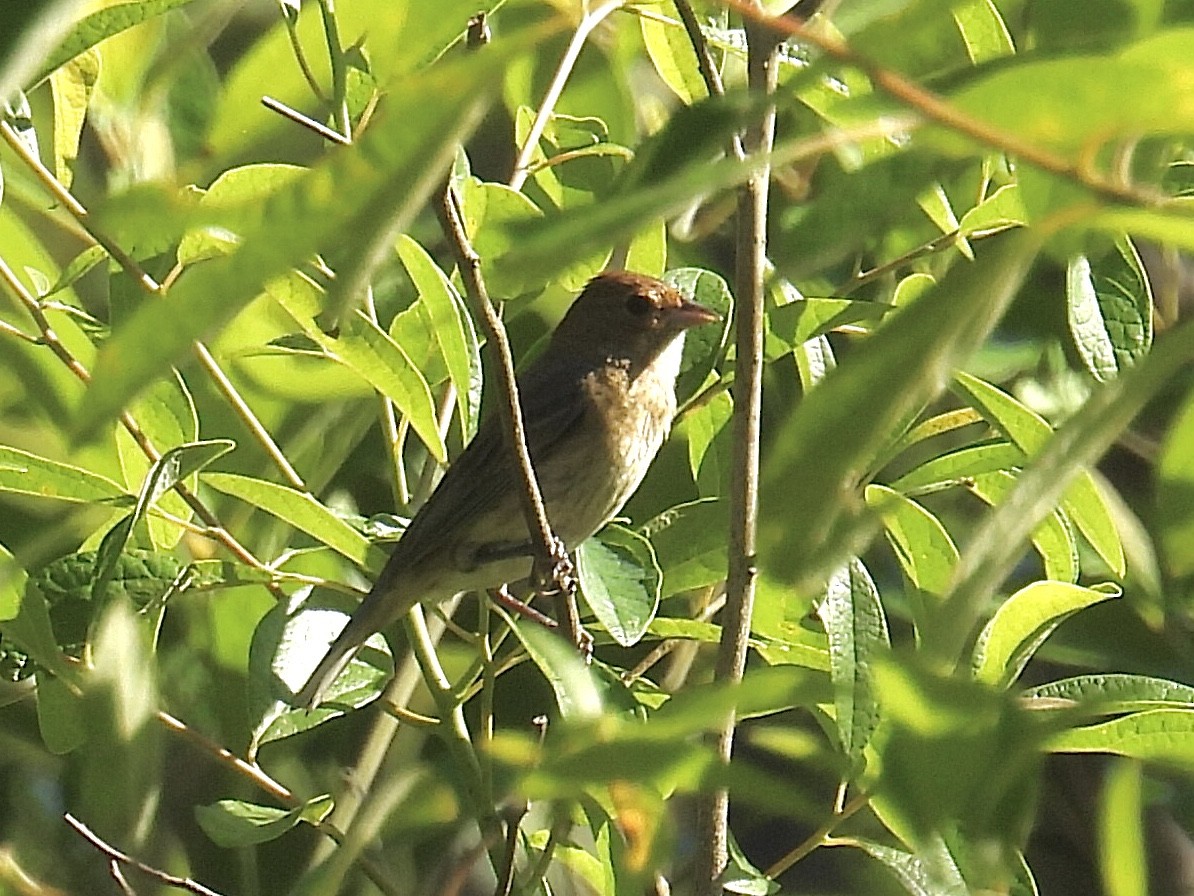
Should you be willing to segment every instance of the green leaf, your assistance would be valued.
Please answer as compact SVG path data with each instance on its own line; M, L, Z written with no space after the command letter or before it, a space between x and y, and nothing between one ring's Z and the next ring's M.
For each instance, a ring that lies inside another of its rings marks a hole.
M1030 534L1031 543L1041 558L1046 579L1073 582L1078 579L1079 565L1078 546L1066 516L1061 511L1053 511ZM969 478L966 488L992 506L996 506L1011 493L1015 485L1015 475L1002 471L978 474Z
M371 572L379 572L385 564L386 554L309 494L263 480L232 474L215 472L203 474L202 482L224 493L238 498L286 522Z
M471 323L463 306L463 302L451 281L424 249L410 237L403 235L398 242L397 250L402 263L419 293L419 298L429 317L435 341L446 366L450 380L456 391L456 402L463 432L471 435L475 430L475 410L471 400L475 391L474 382L479 373L479 361L471 347L476 341L475 335L470 339Z
M1194 709L1165 708L1149 710L1124 716L1099 724L1071 729L1051 738L1048 743L1050 751L1066 753L1105 753L1152 762L1161 762L1194 769Z
M941 603L948 590L958 559L958 551L945 528L937 518L921 505L893 490L882 486L870 485L865 490L865 500L880 516L887 538L905 575L914 588L913 616L920 639L931 640L934 636L934 628Z
M345 595L301 588L285 602L276 604L263 616L254 631L249 649L249 714L252 732L247 756L253 760L262 745L300 733L367 704L378 698L393 673L395 659L383 634L373 633L333 683L319 707L311 711L290 706L294 696L303 686L333 640L345 626L357 603Z
M733 314L734 300L728 284L718 274L699 268L679 268L667 271L662 278L688 298L718 313L721 317L720 322L691 329L686 333L680 372L676 385L677 403L681 406L698 391L724 352Z
M554 692L561 717L566 720L575 721L596 718L601 714L604 701L601 688L591 667L583 660L574 647L556 634L537 624L512 619L512 629Z
M184 380L175 372L173 376L156 382L140 397L131 411L145 437L160 451L198 442L199 423L193 400ZM116 431L116 442L124 483L131 490L139 491L151 472L152 463L136 440L121 426ZM150 514L146 519L151 542L156 549L169 550L177 546L185 532L182 526ZM194 512L181 496L168 490L160 490L154 504L174 517L185 522L191 519ZM179 479L192 489L196 483L192 472ZM233 446L232 442L223 440L224 453Z
M1022 588L1001 604L980 634L973 652L972 669L976 680L995 686L1007 687L1014 681L1039 647L1063 621L1082 609L1120 596L1122 592L1117 587L1087 588L1067 582L1038 581Z
M1139 711L1177 704L1194 710L1194 687L1160 678L1127 674L1089 674L1047 683L1023 691L1020 696L1031 705L1036 700L1045 705L1054 704L1062 708L1077 708L1097 714L1110 714Z
M78 154L80 138L90 100L100 73L100 55L92 49L81 54L52 73L50 77L54 106L54 174L58 181L69 190L73 177L73 164Z
M968 374L958 373L955 380L957 387L968 401L1030 457L1037 455L1051 438L1052 430L1042 418L998 388ZM1123 546L1108 507L1090 472L1080 471L1065 492L1062 504L1065 511L1098 554L1115 574L1122 577L1125 573Z
M484 85L496 85L506 64L530 45L533 34L509 35L487 52L452 59L410 76L355 145L329 153L324 161L261 202L257 220L245 226L236 252L189 268L163 299L144 302L102 347L93 370L93 379L77 425L85 433L110 417L183 354L194 340L208 337L220 329L272 280L307 262L314 254L338 247L348 254L348 267L382 234L388 253L397 232L409 223L448 171L456 145L476 121ZM437 442L427 431L419 434L433 448ZM369 234L367 247L360 243Z
M65 63L95 46L107 38L154 18L172 9L188 4L192 0L138 0L119 4L94 12L75 23L55 50L44 57L38 75L30 80L30 84L36 85Z
M294 165L275 163L259 163L240 166L223 171L200 196L197 204L206 212L224 212L231 219L235 214L246 215L249 210L257 208L277 192L303 175L305 169ZM188 230L181 239L176 254L178 264L183 267L202 261L232 254L240 243L240 238L235 231L226 226L210 225L196 229Z
M1019 186L1015 184L1008 184L999 188L977 205L964 214L960 223L960 230L967 235L986 235L1011 227L1022 226L1027 223L1027 214L1020 199ZM974 0L985 3L990 0Z
M939 854L933 857L936 861L928 862L917 855L862 838L856 838L849 842L884 865L911 896L970 896L970 891L940 838L934 838L940 847Z
M91 651L92 665L84 679L83 716L87 739L80 756L82 797L80 811L93 812L123 829L146 815L159 793L164 730L156 720L158 704L157 665L151 647L152 621L138 615L124 600L111 601L97 623Z
M0 492L10 492L77 503L120 502L132 502L132 497L113 481L83 468L59 462L0 444Z
M663 512L644 526L643 531L650 539L664 576L662 597L720 582L725 576L727 503L720 499L706 499L675 506Z
M875 325L893 310L891 305L876 302L834 298L802 298L771 309L767 316L768 333L780 341L787 351L811 339L850 324ZM771 354L778 355L773 349Z
M1076 347L1089 373L1100 382L1114 377L1124 367L1135 363L1151 346L1153 307L1151 288L1141 261L1131 241L1125 237L1116 241L1114 250L1093 260L1082 254L1072 259L1067 267L1067 316Z
M1158 543L1163 555L1164 565L1171 575L1181 577L1194 573L1194 452L1189 449L1194 443L1194 389L1187 394L1181 407L1170 424L1162 445L1156 471L1157 483L1155 490L1159 529Z
M1111 763L1106 773L1098 819L1099 861L1104 890L1107 896L1148 896L1150 891L1147 848L1145 843L1144 792L1143 770L1139 762L1120 760Z
M664 0L655 11L671 20L666 23L654 17L640 16L639 20L643 40L647 53L659 76L685 105L691 105L695 100L708 96L708 91L699 69L692 45L685 30L680 24L674 1Z
M828 582L826 594L817 611L828 635L837 730L842 749L853 758L859 757L878 724L879 710L873 682L874 665L879 657L886 654L890 646L886 621L875 584L862 562L855 559L834 574Z
M891 482L892 488L905 493L927 493L947 487L967 485L974 477L1015 469L1027 462L1027 455L1017 446L1008 442L1000 441L964 447L932 457Z
M339 336L331 336L324 332L317 319L321 305L318 290L312 282L297 273L271 282L265 289L291 316L307 336L333 357L395 403L399 411L408 418L414 430L437 460L446 461L446 447L439 429L435 405L426 379L400 345L375 323L359 311L352 312L342 323Z
M196 807L195 812L198 823L211 840L221 847L232 848L256 845L274 840L302 822L317 824L329 815L334 805L330 795L319 795L289 810L236 800L221 800L214 804Z
M82 699L64 680L46 672L38 672L37 677L37 714L39 731L47 750L54 755L64 755L77 749L88 739Z
M956 108L1004 134L1046 149L1069 152L1090 151L1118 137L1138 138L1154 134L1186 134L1194 129L1194 104L1184 86L1194 70L1194 28L1174 27L1137 41L1114 53L1029 59L998 68L957 90L949 98ZM958 136L936 126L922 133L921 138L952 148L962 148Z
M584 600L600 622L619 645L626 647L636 644L644 635L658 608L662 581L662 575L649 540L631 529L611 523L594 537L581 544L576 552L577 571Z
M1024 231L986 241L975 263L955 265L932 292L892 316L868 341L867 350L832 371L804 397L796 411L772 435L773 450L764 464L761 487L760 550L764 563L773 574L784 578L827 569L848 550L834 539L844 526L853 525L858 506L842 500L896 432L945 386L947 375L982 342L1014 295L1035 252L1035 240Z
M995 59L1015 54L1015 46L999 11L992 0L965 0L952 6L953 16L965 43L970 60L977 65Z
M12 620L18 615L28 575L24 569L4 546L0 543L0 622Z
M103 595L134 527L144 519L149 512L176 484L205 467L234 448L235 444L229 439L201 441L179 446L168 451L152 466L142 486L133 510L112 528L103 540L97 553L92 590L92 600L99 600Z

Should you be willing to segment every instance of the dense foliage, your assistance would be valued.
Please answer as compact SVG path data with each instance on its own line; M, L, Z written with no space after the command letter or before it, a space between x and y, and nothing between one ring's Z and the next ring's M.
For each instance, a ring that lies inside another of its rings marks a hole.
M703 842L693 809L719 788L729 789L731 892L1094 893L1129 896L1179 887L1194 825L1194 661L1189 594L1194 568L1194 344L1184 250L1194 247L1194 217L1185 198L1194 159L1194 10L1180 0L839 0L758 26L743 24L787 7L695 1L696 36L676 0L353 0L61 2L0 9L0 503L0 893L151 891L170 873L225 893L490 893L508 873L513 893L692 893ZM421 610L370 644L335 686L335 703L308 714L287 704L411 515L498 396L484 333L439 215L446 189L454 196L519 360L529 355L588 278L610 264L664 277L725 315L687 340L675 432L622 519L582 546L576 560L592 664L551 631L476 595ZM714 675L736 506L736 313L742 310L742 183L770 165L759 519L756 594L745 679ZM740 720L733 763L718 763L708 736L730 712ZM777 54L775 94L746 83L750 52ZM740 149L773 103L778 123L770 156Z

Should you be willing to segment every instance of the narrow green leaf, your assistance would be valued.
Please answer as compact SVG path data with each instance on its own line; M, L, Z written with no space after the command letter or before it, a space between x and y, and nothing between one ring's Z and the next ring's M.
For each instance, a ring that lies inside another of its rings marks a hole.
M132 497L113 481L83 468L56 461L0 444L0 492L10 492L77 503L116 502L132 502Z
M654 17L640 16L639 20L644 44L650 59L660 77L685 105L691 105L695 100L708 96L708 91L700 72L692 44L680 23L674 2L664 0L657 8L657 12L671 21L665 23Z
M1127 674L1089 674L1047 683L1023 691L1021 697L1031 705L1034 701L1066 708L1076 707L1100 714L1133 712L1178 704L1186 708L1194 709L1194 687L1160 678Z
M933 857L938 859L930 864L917 855L862 838L855 838L849 842L884 865L911 896L970 896L970 891L940 838L934 838L940 846L940 855ZM939 861L944 856L945 862Z
M1001 187L963 215L960 224L961 231L968 235L986 235L1012 227L1023 226L1027 223L1027 213L1020 198L1019 188L1018 184L1008 184ZM977 2L989 2L989 0L977 0Z
M376 546L309 494L267 481L235 474L210 472L201 476L204 483L224 493L238 498L286 522L331 548L363 568L378 573L385 564L386 553Z
M597 535L581 544L576 552L577 571L584 600L600 622L619 645L626 647L636 644L644 635L658 608L662 582L662 575L649 540L635 531L616 524L609 524Z
M475 376L474 358L467 329L470 325L461 298L450 280L421 245L404 234L398 241L397 252L408 274L418 290L420 299L430 318L435 338L457 395L457 406L463 431L470 435L475 429L474 410L470 402Z
M95 50L87 50L52 73L50 77L54 118L54 175L62 185L69 188L73 179L73 164L78 154L80 138L88 107L100 73L100 57Z
M514 632L553 690L562 719L574 721L596 718L602 711L603 702L602 690L591 667L585 663L575 649L554 633L537 624L512 620Z
M1042 559L1045 578L1061 581L1076 582L1079 571L1079 559L1077 542L1064 513L1060 511L1053 511L1029 535L1032 545ZM971 476L967 482L967 489L992 506L997 506L1015 487L1015 476L1009 472L998 471Z
M263 201L256 221L246 225L234 253L189 268L163 299L144 302L99 351L88 396L76 425L87 433L127 404L130 398L177 360L194 341L218 331L272 280L307 262L314 254L340 248L350 264L373 246L361 246L361 234L387 236L387 253L397 232L410 221L447 172L457 143L474 123L478 101L514 57L525 51L537 33L509 35L485 53L464 55L410 75L354 146L329 152L325 160ZM420 436L435 446L431 433L420 431Z
M1139 712L1094 725L1070 729L1050 739L1048 746L1053 752L1074 753L1105 753L1153 762L1169 763L1186 768L1194 768L1194 709L1163 708Z
M957 387L968 401L1030 457L1037 455L1052 437L1052 430L1046 421L1002 390L969 374L958 373L955 380ZM1122 577L1125 573L1123 547L1110 512L1100 493L1092 475L1086 471L1079 471L1065 492L1062 502L1065 511L1098 554L1115 574Z
M236 444L229 440L221 439L189 443L169 450L153 464L141 487L137 501L132 511L112 528L104 538L97 553L92 588L92 600L99 600L103 595L134 527L144 520L151 509L177 484L233 449Z
M947 591L959 556L957 549L945 528L937 518L921 505L893 490L882 486L870 485L865 490L866 503L879 514L888 540L904 573L917 592L912 611L921 639L933 638L934 618Z
M1163 554L1165 568L1175 577L1189 576L1194 570L1194 451L1190 450L1194 442L1194 389L1187 394L1181 407L1171 422L1163 442L1156 472L1157 482L1155 490L1159 529L1159 546Z
M1015 48L1011 37L997 7L992 0L964 0L953 6L954 19L962 35L970 60L977 65L995 59L1014 54Z
M1143 770L1139 761L1118 760L1111 763L1106 773L1098 819L1099 864L1105 893L1109 896L1148 896L1150 890L1147 848L1145 840L1144 795L1144 781Z
M838 328L853 324L860 324L869 327L875 325L893 310L892 306L877 302L825 297L827 298L802 298L770 309L767 315L768 334L776 339L789 351L799 344ZM779 352L774 348L768 353L777 358Z
M333 803L330 795L321 795L313 798L289 810L237 800L221 800L214 804L195 807L196 819L203 830L218 846L229 848L245 847L272 841L303 822L318 824L332 811Z
M55 49L43 58L37 75L29 80L30 85L37 85L62 65L100 43L107 38L154 18L172 9L188 4L192 0L138 0L119 4L91 13L73 25Z
M332 336L324 332L317 319L322 305L316 285L300 275L292 274L269 283L266 290L291 316L307 336L333 357L395 403L400 412L410 420L411 425L437 460L446 461L446 447L439 429L435 405L427 380L398 343L361 312L353 312L342 323L340 335Z
M1067 582L1037 581L1019 590L1000 605L979 636L973 652L972 669L976 680L995 686L1007 687L1016 679L1036 650L1063 621L1081 609L1121 596L1118 587L1086 588Z
M829 580L825 597L817 611L828 635L837 729L842 748L852 759L860 756L878 724L879 709L873 681L874 665L890 646L886 620L875 584L861 561L853 560L847 566L837 571Z

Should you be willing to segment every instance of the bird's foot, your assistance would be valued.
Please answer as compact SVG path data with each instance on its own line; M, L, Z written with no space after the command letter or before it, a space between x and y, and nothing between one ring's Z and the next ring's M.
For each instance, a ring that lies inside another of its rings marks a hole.
M575 594L577 587L576 570L563 542L558 538L554 538L550 557L545 560L537 557L531 573L531 581L536 592L548 597L555 597L562 594Z

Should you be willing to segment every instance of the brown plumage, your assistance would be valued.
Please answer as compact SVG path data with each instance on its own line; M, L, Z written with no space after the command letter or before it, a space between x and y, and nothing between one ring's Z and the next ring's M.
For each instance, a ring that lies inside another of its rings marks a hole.
M607 272L592 279L561 321L544 351L518 379L528 447L553 530L570 551L608 522L637 488L669 430L675 410L674 388L686 329L717 320L715 313L686 299L671 286L647 276L626 272ZM526 577L531 572L531 542L519 500L520 481L498 415L489 415L397 543L380 577L297 696L296 705L315 706L367 637L393 623L418 602L436 602L461 591L491 588Z

